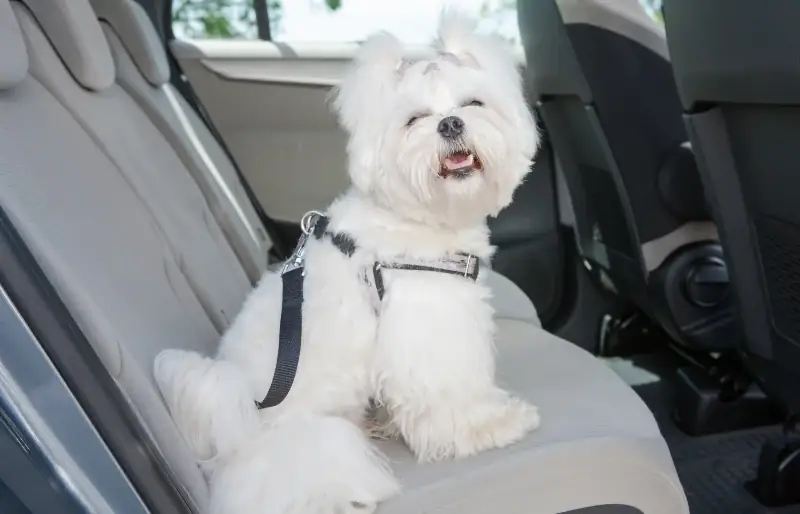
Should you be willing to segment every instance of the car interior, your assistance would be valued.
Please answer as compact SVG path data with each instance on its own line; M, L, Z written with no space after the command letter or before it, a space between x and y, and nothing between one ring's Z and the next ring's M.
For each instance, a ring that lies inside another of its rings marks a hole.
M543 425L520 443L456 461L420 465L400 442L379 442L404 490L378 508L380 514L440 513L661 514L800 513L800 342L800 210L792 178L794 135L800 132L800 40L791 23L800 18L800 4L777 0L666 0L654 17L636 0L516 0L525 91L541 125L543 143L532 170L509 207L488 222L497 251L488 272L497 325L497 374L502 383L539 407ZM112 512L205 513L210 489L198 463L175 426L152 379L153 360L163 348L183 348L210 355L262 274L277 272L299 238L302 215L327 205L348 186L345 139L326 101L359 44L179 38L174 33L172 0L0 0L0 330L8 343L0 344L0 448L9 465L0 464L0 513ZM24 321L24 330L13 331L6 314ZM44 501L50 488L61 510Z

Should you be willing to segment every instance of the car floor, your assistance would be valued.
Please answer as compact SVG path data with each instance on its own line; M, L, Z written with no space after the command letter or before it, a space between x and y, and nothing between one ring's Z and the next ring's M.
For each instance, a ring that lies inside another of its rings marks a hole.
M754 477L760 448L764 442L781 436L781 429L778 425L714 435L696 437L688 436L674 424L671 417L673 389L673 378L680 364L679 359L666 351L620 358L604 358L609 366L634 388L653 412L670 449L689 501L691 514L800 514L800 505L775 509L763 506L745 489L744 484Z

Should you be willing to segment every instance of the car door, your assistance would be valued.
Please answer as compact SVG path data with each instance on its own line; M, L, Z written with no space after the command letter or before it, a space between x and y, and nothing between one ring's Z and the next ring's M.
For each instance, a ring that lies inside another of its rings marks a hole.
M172 33L170 47L178 65L218 130L266 212L283 226L296 226L305 211L323 208L348 187L345 151L346 136L338 127L326 101L330 88L336 85L362 39L376 30L387 29L411 45L422 45L434 35L439 14L446 1L432 0L299 0L267 1L174 0L166 8L166 34ZM566 303L565 274L572 271L566 256L564 230L560 227L553 157L545 138L533 171L517 192L513 204L490 222L493 243L498 247L492 266L517 284L531 298L545 324L555 319ZM517 42L515 1L469 1L458 4L478 15L482 27ZM516 46L522 63L522 47Z

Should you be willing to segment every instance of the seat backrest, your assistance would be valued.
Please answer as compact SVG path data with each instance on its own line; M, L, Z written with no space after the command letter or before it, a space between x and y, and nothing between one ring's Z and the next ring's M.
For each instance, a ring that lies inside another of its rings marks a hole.
M196 181L224 233L252 282L256 283L266 269L270 244L266 231L236 173L235 167L203 121L170 82L170 70L165 48L145 10L135 0L91 0L92 6L101 22L114 58L117 81L141 107L172 146Z
M51 91L72 114L103 149L153 213L154 219L164 234L204 308L220 333L228 327L238 312L252 285L195 180L172 146L125 89L116 83L114 62L103 31L87 0L23 0L31 15L19 18L27 42L31 74Z
M16 20L24 23L26 40L43 38L27 7L15 2L11 11L8 0L0 0L0 185L0 203L101 360L160 449L187 495L201 512L208 498L207 486L188 447L171 420L152 379L152 359L166 346L212 353L220 336L204 309L180 259L165 238L152 210L95 139L49 90L45 85L28 72L28 48ZM102 94L110 84L107 74L102 82L99 67L86 62L75 72Z
M753 2L745 0L665 0L664 11L674 71L701 174L723 244L739 309L744 337L742 342L762 377L768 377L767 388L778 394L787 393L786 372L800 376L800 205L797 192L800 187L798 141L800 130L800 40L795 23L800 17L800 2ZM795 412L800 411L796 380L788 397Z
M519 0L518 5L520 29L527 59L528 87L538 107L566 176L575 211L581 249L585 257L608 270L611 277L643 288L649 273L658 268L676 249L693 242L713 240L717 236L708 216L681 117L681 108L672 78L663 30L646 13L637 0Z

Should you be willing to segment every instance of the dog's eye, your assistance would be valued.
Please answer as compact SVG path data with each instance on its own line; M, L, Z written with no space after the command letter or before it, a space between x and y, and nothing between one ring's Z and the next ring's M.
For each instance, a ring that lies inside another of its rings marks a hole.
M406 123L406 127L410 127L420 119L430 115L430 113L417 113L409 118Z
M472 99L464 104L465 108L467 106L471 106L480 107L485 106L483 102L477 99Z

